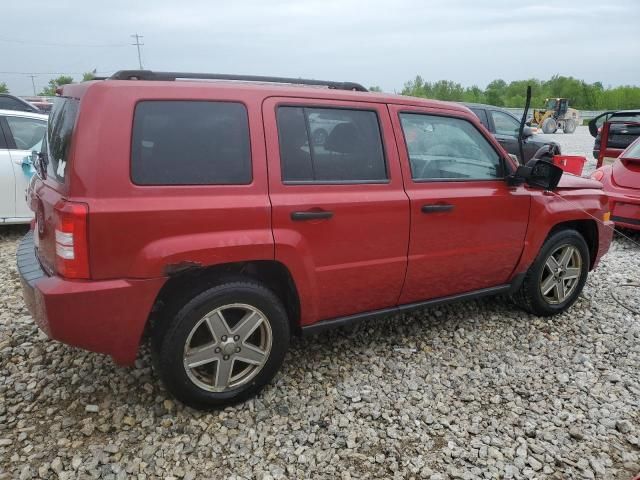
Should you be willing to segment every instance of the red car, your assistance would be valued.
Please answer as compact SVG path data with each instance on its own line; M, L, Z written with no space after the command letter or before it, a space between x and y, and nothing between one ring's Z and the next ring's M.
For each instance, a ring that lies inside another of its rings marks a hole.
M590 177L603 183L604 189L608 195L610 200L611 219L617 226L631 229L640 230L640 137L623 151L613 163L600 167Z
M112 356L120 364L133 364L145 331L150 335L156 368L170 392L191 406L208 408L246 399L271 380L282 363L292 334L317 332L367 318L429 305L498 294L511 294L524 309L539 315L561 314L577 300L588 275L611 245L607 198L599 182L565 175L550 163L539 161L519 167L468 108L457 104L393 95L370 94L359 84L296 79L123 70L106 80L64 86L51 114L45 148L35 162L39 174L28 194L37 219L17 251L26 302L37 324L53 339ZM320 126L331 125L321 143L312 135Z

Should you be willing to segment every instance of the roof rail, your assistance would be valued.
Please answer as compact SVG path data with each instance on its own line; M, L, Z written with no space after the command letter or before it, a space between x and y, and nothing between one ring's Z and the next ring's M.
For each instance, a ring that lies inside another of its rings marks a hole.
M144 80L167 81L174 81L180 79L224 80L289 84L319 86L323 86L333 89L348 90L364 92L368 91L365 87L360 84L352 82L346 82L326 81L298 78L245 75L174 72L159 72L147 70L120 70L107 79L118 80Z

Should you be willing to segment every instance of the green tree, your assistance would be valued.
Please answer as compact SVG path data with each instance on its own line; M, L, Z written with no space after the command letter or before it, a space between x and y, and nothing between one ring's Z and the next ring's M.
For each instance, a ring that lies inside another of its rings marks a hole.
M0 93L9 93L9 90L5 82L0 82Z
M96 69L95 69L92 71L83 73L82 81L90 81L95 79Z
M640 104L640 86L621 86L613 88L605 88L601 82L587 83L583 80L565 76L555 75L548 80L544 81L533 78L525 80L518 80L508 83L501 79L490 82L484 90L477 86L464 88L459 84L446 80L437 81L433 83L424 81L421 76L416 76L414 80L405 83L400 94L428 98L476 103L485 103L498 106L515 107L524 107L526 91L528 85L532 87L531 108L543 108L545 98L567 98L571 107L589 110L608 110L637 108Z
M57 88L63 85L73 83L74 79L70 76L63 75L57 78L52 79L48 82L48 86L44 88L38 95L45 96L55 96Z

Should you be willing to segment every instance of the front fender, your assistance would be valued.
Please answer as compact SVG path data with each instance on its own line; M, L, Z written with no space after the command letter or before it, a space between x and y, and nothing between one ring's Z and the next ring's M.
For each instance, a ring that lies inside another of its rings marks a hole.
M607 226L602 226L603 216L608 210L608 200L606 194L602 191L588 189L590 190L568 190L556 192L531 191L532 201L528 228L522 255L517 267L514 271L514 275L526 272L537 256L544 242L553 228L562 223L577 221L597 221L599 233L598 237L599 243L596 262L604 252L602 242L606 243L607 247L610 242L606 242L606 234L601 230Z

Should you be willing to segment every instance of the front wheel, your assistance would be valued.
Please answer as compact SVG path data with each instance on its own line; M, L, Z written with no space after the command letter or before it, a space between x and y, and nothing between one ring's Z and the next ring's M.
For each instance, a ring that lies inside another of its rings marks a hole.
M567 119L564 124L563 132L566 134L571 134L575 132L576 128L576 122L572 119Z
M166 387L172 395L187 405L201 409L220 407L242 401L252 396L271 380L283 362L289 343L289 327L286 312L277 296L261 284L251 281L238 281L218 285L196 296L180 309L166 329L158 333L153 344L156 367Z
M541 128L542 128L543 133L548 134L552 134L553 132L554 134L557 129L557 122L552 118L548 118L543 121Z
M551 235L544 243L536 259L527 272L524 282L514 298L518 304L531 313L542 316L550 316L564 312L576 301L582 290L586 281L589 268L589 250L583 237L576 230L561 230Z

